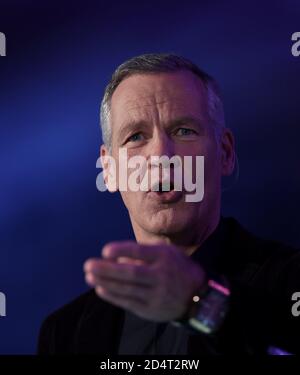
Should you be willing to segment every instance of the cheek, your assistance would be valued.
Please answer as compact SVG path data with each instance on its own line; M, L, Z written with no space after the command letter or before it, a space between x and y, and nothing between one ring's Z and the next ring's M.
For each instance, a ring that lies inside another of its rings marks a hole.
M126 191L121 191L123 192L120 192L122 199L125 205L128 210L132 207L134 202L133 199L134 198L130 192Z
M121 191L123 192L120 192L122 199L126 207L130 212L134 211L138 211L139 208L141 204L141 196L140 192L125 191Z
M215 198L219 193L221 186L221 173L220 162L218 158L215 157L208 160L207 161L205 173L204 178L205 187L204 190L206 194L206 196L209 196Z
M182 152L181 155L189 155L193 156L193 158L197 156L203 156L204 158L204 166L206 170L206 172L213 170L220 169L220 153L219 149L217 145L214 141L210 140L206 140L206 141L200 144L201 145L198 144L194 146L192 145L187 149L185 153Z
M221 157L220 150L216 142L210 142L207 146L203 152L204 158L204 184L211 189L218 188L220 184L221 178Z

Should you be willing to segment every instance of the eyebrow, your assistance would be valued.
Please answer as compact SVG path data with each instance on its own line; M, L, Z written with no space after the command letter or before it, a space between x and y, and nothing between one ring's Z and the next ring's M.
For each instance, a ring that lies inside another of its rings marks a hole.
M170 128L187 124L193 125L199 128L199 130L200 130L204 129L204 125L203 121L198 118L191 116L182 116L170 121L166 127L169 128L170 126Z
M176 118L168 122L165 126L168 129L183 125L188 124L195 126L200 130L204 131L204 125L203 121L198 118L191 116L183 116ZM142 121L131 121L127 123L123 126L122 127L118 135L118 139L121 143L129 132L133 132L139 130L143 128L147 128L150 124L146 121L140 120Z

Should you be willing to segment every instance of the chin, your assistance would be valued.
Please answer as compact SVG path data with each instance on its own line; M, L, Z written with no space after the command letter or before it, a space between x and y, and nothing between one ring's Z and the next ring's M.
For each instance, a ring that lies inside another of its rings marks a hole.
M186 230L187 225L189 227L192 220L191 213L187 212L170 209L162 210L156 213L151 215L144 224L144 227L150 232L158 234L166 235L170 235Z

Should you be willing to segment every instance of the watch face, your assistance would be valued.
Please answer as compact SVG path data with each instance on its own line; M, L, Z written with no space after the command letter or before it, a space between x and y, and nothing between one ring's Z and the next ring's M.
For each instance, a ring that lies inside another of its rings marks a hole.
M204 298L200 300L199 307L197 313L190 321L191 325L195 328L205 333L211 333L218 329L222 323L228 309L228 300L230 293L228 288L226 288L219 284L213 281L213 285L209 284L210 287L207 294Z

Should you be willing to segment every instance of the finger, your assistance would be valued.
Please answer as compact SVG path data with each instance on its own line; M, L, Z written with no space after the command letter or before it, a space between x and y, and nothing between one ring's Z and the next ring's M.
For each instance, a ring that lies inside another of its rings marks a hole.
M161 246L157 246L151 245L153 246L142 245L137 243L133 241L122 241L118 242L113 242L106 244L103 248L102 252L102 256L106 259L116 259L120 257L128 257L143 260L150 263L155 262L158 258L163 250Z
M126 282L126 283L118 281L100 278L95 276L91 273L86 274L86 279L89 284L94 287L98 287L99 286L103 288L108 292L113 294L117 294L121 296L126 297L138 299L146 303L149 298L152 288Z
M146 305L144 302L138 299L134 298L125 297L117 293L112 293L99 286L95 288L96 293L102 298L107 301L117 306L130 310L134 312L142 311L145 309Z
M130 282L148 286L151 286L155 284L155 277L153 272L148 266L123 263L122 264L104 260L98 259L90 259L85 262L84 267L84 272L90 272L99 277L112 279L123 282Z

